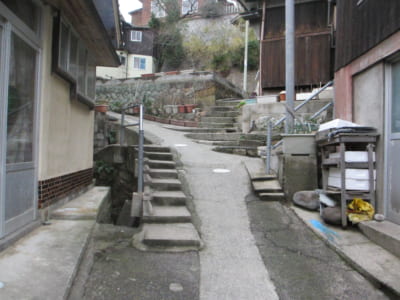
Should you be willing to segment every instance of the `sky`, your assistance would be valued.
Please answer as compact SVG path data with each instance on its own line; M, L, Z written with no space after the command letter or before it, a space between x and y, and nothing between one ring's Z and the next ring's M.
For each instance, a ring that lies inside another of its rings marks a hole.
M138 0L119 0L119 3L120 11L124 18L129 24L131 19L129 13L129 12L142 7L142 3Z

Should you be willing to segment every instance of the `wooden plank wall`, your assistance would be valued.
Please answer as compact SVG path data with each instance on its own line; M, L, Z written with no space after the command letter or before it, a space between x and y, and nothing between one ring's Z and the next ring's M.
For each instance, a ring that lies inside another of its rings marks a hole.
M295 10L296 24L296 76L296 86L306 86L317 85L327 82L333 78L331 47L332 40L331 35L331 29L328 25L328 2L325 0L317 0L315 1L296 4ZM267 7L264 38L262 42L263 46L262 61L263 61L262 78L262 84L263 88L281 88L285 86L285 21L284 6Z
M378 44L392 34L400 30L400 0L364 0L357 6L358 0L337 0L337 20L335 71L346 65L350 62Z

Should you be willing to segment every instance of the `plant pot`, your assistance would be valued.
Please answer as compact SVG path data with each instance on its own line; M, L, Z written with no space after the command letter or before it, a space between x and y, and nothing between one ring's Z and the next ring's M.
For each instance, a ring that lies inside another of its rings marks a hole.
M186 113L192 113L192 112L196 105L194 104L187 104L186 103L185 108Z
M164 73L167 75L176 75L180 73L180 71L169 71Z
M95 111L97 112L106 113L108 110L108 105L104 104L97 104L99 105L95 105Z
M141 74L141 77L144 78L148 78L155 77L155 73L150 73L148 74Z
M186 111L185 106L183 105L178 105L178 113L185 113Z
M279 101L286 101L286 93L287 92L283 91L279 93Z

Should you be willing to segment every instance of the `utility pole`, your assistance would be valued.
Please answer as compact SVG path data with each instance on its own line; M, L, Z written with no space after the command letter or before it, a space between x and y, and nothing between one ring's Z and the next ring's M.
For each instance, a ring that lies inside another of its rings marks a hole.
M285 79L286 101L286 114L285 133L290 133L293 131L294 117L295 84L295 7L294 0L285 0L285 18L286 28L285 49L286 53L285 58Z
M247 76L248 58L248 36L249 26L249 22L247 19L245 22L245 44L244 63L244 67L243 86L243 90L246 94L247 90Z

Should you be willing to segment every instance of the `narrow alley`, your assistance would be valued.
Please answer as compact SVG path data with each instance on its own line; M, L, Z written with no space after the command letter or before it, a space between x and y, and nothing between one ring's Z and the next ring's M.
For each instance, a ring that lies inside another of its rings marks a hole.
M70 299L271 299L387 299L384 294L342 260L336 253L329 248L288 208L277 202L262 202L251 192L249 179L242 161L255 158L218 153L212 151L210 146L198 144L184 137L184 133L163 128L162 124L151 122L145 122L145 136L155 143L175 149L181 163L180 171L186 180L186 187L192 197L192 214L205 246L199 252L193 251L178 253L141 252L132 248L130 244L134 229L121 228L101 224L97 229L91 243L94 259L93 268L86 275L87 281L84 285L85 275L81 275L75 285ZM127 121L134 123L136 118L127 116ZM216 170L226 170L221 173ZM81 268L80 273L86 272Z

